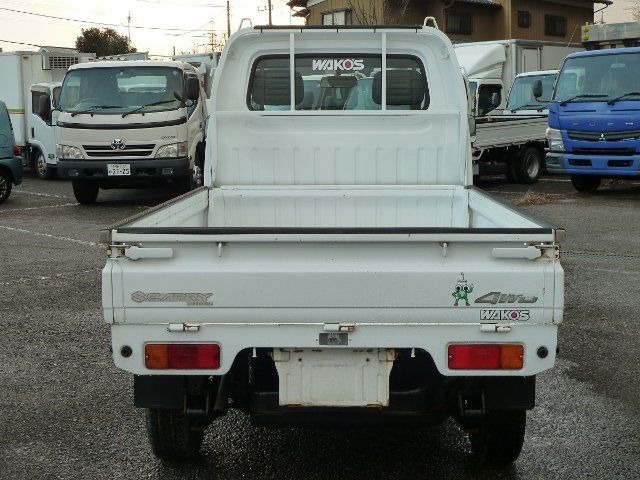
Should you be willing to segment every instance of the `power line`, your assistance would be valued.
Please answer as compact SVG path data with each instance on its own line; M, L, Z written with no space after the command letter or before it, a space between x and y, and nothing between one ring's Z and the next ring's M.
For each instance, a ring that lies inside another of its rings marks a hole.
M160 5L171 5L183 7L206 8L227 8L223 5L207 4L194 4L179 2L178 3L172 2L167 2L163 0L135 0L143 3L150 3Z
M38 47L42 47L42 45L40 45L24 42L13 41L0 39L0 42L8 43L13 44L25 45Z
M61 17L13 9L4 7L0 7L0 10L29 15L53 19L62 20L80 23L84 23L103 26L122 27L122 25L109 23L75 19L65 17ZM150 27L130 25L130 28L164 31L178 31L188 33L193 32L193 30L173 28Z

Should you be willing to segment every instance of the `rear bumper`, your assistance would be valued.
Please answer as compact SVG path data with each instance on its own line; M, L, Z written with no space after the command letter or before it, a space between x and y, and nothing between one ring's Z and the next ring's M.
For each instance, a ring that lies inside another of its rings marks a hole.
M159 181L187 177L190 173L190 163L188 157L173 158L131 159L114 158L107 160L79 160L59 159L57 165L58 175L62 178L79 179L98 182L102 184L115 183L119 184L136 183L147 181ZM107 164L130 164L131 176L107 176Z
M18 185L22 182L22 172L23 166L21 157L15 156L14 157L5 159L0 159L0 166L7 167L11 175L13 184Z
M200 323L197 331L169 331L166 323L129 325L117 324L111 325L113 357L116 367L138 375L222 375L228 373L240 351L255 348L275 348L328 349L341 347L319 347L319 333L323 332L323 325L313 324L218 324ZM479 377L488 375L506 377L531 376L552 368L555 362L557 342L557 324L511 324L511 331L506 333L489 333L481 331L479 323L465 325L451 324L356 325L349 338L348 349L370 348L415 349L424 350L432 358L436 369L441 375ZM216 343L220 345L220 368L213 370L150 370L145 367L144 344L174 342ZM524 368L517 370L453 370L448 368L448 346L453 343L518 343L524 345ZM537 354L539 347L545 347L548 353L543 359ZM131 356L124 356L120 353L125 346L131 349Z
M549 152L546 156L547 170L551 173L563 173L573 175L593 175L616 178L623 177L635 177L640 176L640 155L626 156L596 155L577 155L569 152L561 153L553 153Z
M251 415L252 423L261 425L331 427L408 423L437 424L452 414L469 427L486 412L495 411L532 409L535 405L535 376L515 377L444 377L436 371L430 358L423 352L417 352L414 358L407 350L400 352L389 381L390 391L389 405L382 407L342 407L284 406L279 404L278 380L274 375L273 362L265 351L259 351L255 358L250 351L244 351L234 366L232 383L221 377L192 377L176 375L166 376L134 375L134 403L136 407L173 409L206 416L223 415L228 409L228 397L233 399L233 406Z

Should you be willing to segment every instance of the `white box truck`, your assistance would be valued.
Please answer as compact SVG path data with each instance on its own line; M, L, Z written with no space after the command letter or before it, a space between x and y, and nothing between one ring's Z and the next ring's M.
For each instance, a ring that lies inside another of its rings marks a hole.
M56 134L57 142L58 171L61 178L71 178L75 197L80 203L87 204L95 202L101 189L152 187L159 184L172 184L182 191L187 191L201 181L204 158L204 127L207 116L206 94L193 66L181 61L134 60L130 61L108 61L77 65L70 68L64 80L59 98Z
M505 40L454 44L455 51L464 73L468 77L470 90L473 96L474 113L476 117L477 130L473 145L474 170L476 174L506 173L509 179L521 183L535 183L544 167L544 150L546 146L546 125L548 113L545 107L549 100L557 71L565 56L582 48L554 42L511 39ZM536 80L540 80L544 93L537 100L533 95L533 85ZM519 90L511 96L511 87L517 81ZM530 97L530 101L522 103L524 95Z
M217 67L220 55L220 52L207 52L205 53L183 54L172 56L173 60L186 62L194 66L199 77L204 83L204 88L207 98L210 99L214 75Z
M436 28L365 27L356 29L331 28L255 27L235 32L225 46L213 86L213 109L209 122L204 186L101 232L108 256L102 275L103 318L111 327L113 358L116 366L134 375L134 404L147 409L148 438L156 455L164 459L190 459L201 449L204 429L232 407L249 414L253 422L265 425L302 424L437 423L454 416L469 433L472 450L484 464L506 465L516 460L523 445L527 410L535 406L535 376L555 365L558 326L563 316L563 277L558 244L565 232L527 217L472 187L468 100L458 62L449 39Z
M24 164L29 166L41 178L51 178L55 172L57 161L55 154L55 136L51 116L43 118L38 111L40 98L46 96L49 100L49 113L55 108L51 102L55 95L54 89L58 88L68 68L72 65L93 60L96 55L87 53L78 53L68 49L43 48L42 51L21 51L0 53L0 97L7 105L14 130L17 144L20 148Z

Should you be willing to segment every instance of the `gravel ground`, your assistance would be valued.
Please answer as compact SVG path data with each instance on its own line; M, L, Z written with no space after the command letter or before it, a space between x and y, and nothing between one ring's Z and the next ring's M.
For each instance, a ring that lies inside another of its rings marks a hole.
M563 177L548 177L532 187L508 184L498 179L486 179L482 187L509 203L525 203L523 210L569 231L562 258L566 273L566 315L560 331L560 357L555 369L538 376L537 408L530 412L525 446L519 461L507 471L479 471L470 460L467 440L452 422L433 429L326 431L295 429L265 429L251 426L244 416L236 412L216 422L207 432L202 458L193 465L166 465L152 457L146 439L143 412L132 406L132 377L114 368L109 352L109 332L100 312L100 272L106 254L96 243L98 229L170 198L170 192L132 191L102 191L97 206L77 206L68 182L35 180L28 175L0 211L0 479L162 479L185 478L230 479L393 479L426 478L449 479L628 479L640 477L640 366L636 356L640 346L640 234L640 184L614 184L591 196L577 194Z

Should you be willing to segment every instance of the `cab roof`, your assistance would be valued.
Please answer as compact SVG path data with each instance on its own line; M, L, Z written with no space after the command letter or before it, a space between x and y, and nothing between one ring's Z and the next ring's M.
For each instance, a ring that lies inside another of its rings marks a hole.
M179 61L155 60L112 60L108 61L99 61L74 64L69 69L69 71L78 69L97 68L137 67L164 67L177 68L183 70L195 71L194 67L187 62Z
M595 50L576 52L571 54L567 56L567 59L572 58L580 57L597 56L619 54L635 54L640 53L640 47L630 47L628 48L618 48L599 50Z

